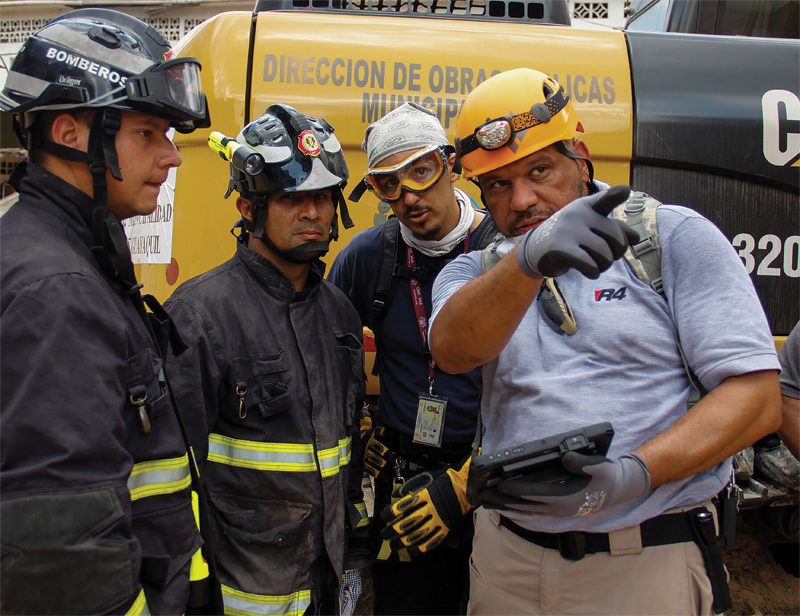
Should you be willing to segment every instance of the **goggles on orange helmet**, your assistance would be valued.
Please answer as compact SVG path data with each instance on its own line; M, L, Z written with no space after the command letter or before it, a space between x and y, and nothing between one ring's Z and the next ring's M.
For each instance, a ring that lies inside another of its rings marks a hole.
M416 194L421 194L431 189L442 177L447 167L447 154L443 146L433 145L422 149L397 164L384 167L374 167L367 170L364 180L368 188L386 202L391 204L399 201L402 197L403 190Z
M537 103L528 111L509 117L503 117L488 121L476 128L473 134L461 139L455 139L456 151L459 158L480 148L487 151L496 150L511 143L517 133L548 122L566 107L569 98L561 85L558 91L544 103Z

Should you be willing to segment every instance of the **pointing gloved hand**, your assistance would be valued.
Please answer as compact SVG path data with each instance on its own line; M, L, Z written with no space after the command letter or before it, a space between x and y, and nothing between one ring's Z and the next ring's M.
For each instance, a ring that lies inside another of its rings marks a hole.
M554 214L538 227L527 233L517 254L518 265L525 274L533 278L554 277L562 274L572 268L576 269L588 278L595 279L617 259L623 255L628 245L639 241L638 234L625 223L607 217L610 212L629 197L630 189L626 186L616 186L589 196L578 198Z
M634 453L625 454L614 462L601 455L588 455L575 452L566 452L561 460L562 466L574 476L558 484L532 480L523 476L507 480L488 490L484 490L480 496L485 505L491 508L515 510L556 517L570 517L588 515L638 497L650 490L650 474L644 461Z
M361 439L364 444L364 470L373 477L377 478L383 470L391 469L395 459L394 454L379 440L385 436L385 430L383 426L372 428L372 419L368 417L361 418L360 431Z
M467 481L470 461L469 458L459 471L452 469L421 473L410 479L394 492L391 504L381 512L381 517L388 525L381 532L381 536L390 541L394 549L408 548L409 557L413 557L433 549L442 543L455 523L472 509L466 497Z

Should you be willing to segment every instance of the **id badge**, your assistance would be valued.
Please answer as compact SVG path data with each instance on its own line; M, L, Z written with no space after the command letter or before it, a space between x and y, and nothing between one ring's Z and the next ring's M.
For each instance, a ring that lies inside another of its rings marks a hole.
M419 400L415 431L413 438L414 443L422 444L436 447L440 447L442 442L443 430L447 398L427 393L419 393Z

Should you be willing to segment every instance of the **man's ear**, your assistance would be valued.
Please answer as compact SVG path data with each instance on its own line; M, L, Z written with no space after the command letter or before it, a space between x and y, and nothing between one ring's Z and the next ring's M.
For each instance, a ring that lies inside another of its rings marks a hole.
M572 148L573 152L585 158L590 160L590 156L588 147L582 139L575 139ZM578 163L581 170L582 181L585 183L590 181L590 176L588 166L584 160L577 160Z
M82 151L87 151L90 128L75 117L68 113L61 113L56 116L52 123L49 137L54 143Z
M459 178L459 174L455 172L456 158L456 153L451 153L448 158L448 165L450 173L450 177L451 183L455 183Z
M252 201L246 198L239 196L236 201L236 206L242 217L250 222L254 221L253 220L252 215Z

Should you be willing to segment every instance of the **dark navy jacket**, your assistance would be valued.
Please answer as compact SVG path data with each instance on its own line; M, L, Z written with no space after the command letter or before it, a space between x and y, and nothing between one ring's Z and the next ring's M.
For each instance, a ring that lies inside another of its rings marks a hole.
M189 588L189 562L201 543L191 507L189 464L176 416L159 378L162 363L130 298L121 294L101 272L90 251L91 198L35 164L30 163L18 184L21 199L0 220L0 423L1 541L2 612L8 614L46 614L135 613L178 614L185 612ZM131 392L146 393L151 432L144 434L138 411L130 402Z
M345 562L346 533L368 523L360 486L363 453L359 452L359 414L364 396L362 329L358 316L341 291L321 279L322 262L313 262L305 290L296 295L292 282L267 259L239 243L236 253L229 261L181 285L164 305L190 349L169 363L169 375L201 467L201 474L211 505L214 548L226 611L241 614L261 613L266 604L277 613L303 613L313 601L338 600L338 585L345 568L363 567L367 562Z
M410 436L414 433L420 391L427 393L429 369L418 327L408 278L396 278L393 301L379 326L371 321L373 296L382 258L381 226L375 226L358 233L339 253L329 273L328 280L338 287L348 296L366 325L373 329L380 351L378 355L381 387L380 406L376 416L379 423ZM457 375L445 373L437 368L435 372L434 393L448 398L443 439L443 443L470 444L475 436L481 383L480 369ZM424 267L437 272L464 250L463 244L459 244L450 254L434 258L414 250L417 267ZM430 318L433 281L420 281L426 315ZM480 229L492 222L488 212L476 231L470 234L469 251L476 250ZM402 236L398 234L398 241L404 244Z

